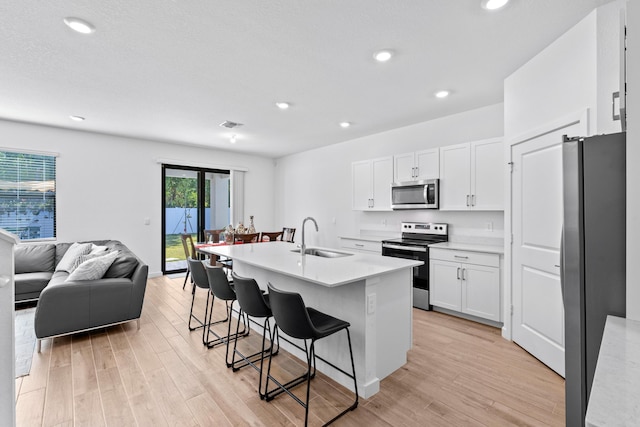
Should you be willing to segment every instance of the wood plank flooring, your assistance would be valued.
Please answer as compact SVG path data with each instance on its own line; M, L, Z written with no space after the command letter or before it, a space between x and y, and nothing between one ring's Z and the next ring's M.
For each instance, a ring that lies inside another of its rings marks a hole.
M159 278L149 279L139 332L134 322L94 332L43 341L41 354L34 353L30 375L16 379L17 426L24 426L279 426L302 425L305 409L283 394L269 403L260 400L256 392L258 373L248 366L235 373L225 367L225 346L207 350L202 344L200 331L189 332L186 324L191 300L190 289L182 290L183 279ZM414 346L408 355L408 363L381 383L381 391L369 399L361 399L359 407L336 422L336 426L545 426L564 426L564 380L516 345L502 339L497 329L443 314L414 309ZM312 382L309 425L320 425L349 404L352 394L320 373ZM300 362L283 351L274 360L276 374L282 378L297 376L305 369ZM254 333L240 342L246 351L259 345L259 336ZM195 314L204 313L205 291L197 290ZM215 316L223 316L223 305L217 300ZM305 388L301 387L295 393L301 397ZM224 323L219 330L226 332Z

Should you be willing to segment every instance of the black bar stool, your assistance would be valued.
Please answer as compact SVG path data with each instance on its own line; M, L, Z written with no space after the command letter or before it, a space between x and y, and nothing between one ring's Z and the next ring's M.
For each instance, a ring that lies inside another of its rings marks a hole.
M264 319L261 325L263 329L261 351L249 355L245 355L237 349L237 339L234 343L232 355L231 366L234 372L245 366L252 366L260 375L258 390L261 399L265 398L267 390L262 393L262 379L263 365L265 356L272 356L277 354L279 350L279 341L276 327L272 332L269 319L273 316L269 303L269 295L264 293L259 287L257 283L254 279L241 277L234 272L232 274L235 291L240 308L240 315L246 315L247 319L246 325L250 321L249 316ZM265 349L267 334L270 342L269 347ZM236 336L239 332L239 326L240 322L237 323ZM275 340L277 348L275 352L273 350L274 340ZM242 359L236 361L236 354ZM255 364L260 361L259 367Z
M273 392L267 392L266 398L268 402L284 391L305 408L305 427L308 421L310 386L311 380L315 375L316 368L315 357L315 342L342 330L346 330L351 361L352 373L347 372L333 365L332 366L354 380L355 402L324 425L329 425L337 419L358 406L358 395L353 354L348 322L341 320L306 306L300 294L278 290L269 282L269 299L273 315L276 322L276 329L280 329L286 334L292 337L304 340L307 360L307 371L301 376L290 381L283 385L270 375L271 359L269 360L266 384L267 390L270 379L280 387ZM307 380L306 402L305 403L289 390ZM311 340L310 346L307 348L307 340Z
M206 323L208 317L210 322L212 316L207 316L209 309L209 279L207 278L202 261L190 257L186 259L189 266L189 271L191 271L191 279L193 282L193 288L191 291L191 308L189 311L189 330L192 331L202 328L202 340L204 344L204 332L210 324ZM205 305L203 321L201 320L193 314L193 307L196 297L196 289L198 288L207 290L207 301ZM198 326L191 326L191 320L195 320ZM219 321L224 323L227 319Z
M217 322L211 323L211 319L213 311L213 306L215 298L225 301L227 319L231 319L231 313L233 308L233 304L236 300L236 294L229 282L226 274L221 267L214 267L206 266L205 268L208 279L212 301L209 313L209 325L206 329L206 335L204 342L208 348L212 348L218 345L226 344L226 354L225 359L227 367L232 367L229 358L229 341L234 340L249 334L249 330L242 316L238 316L238 324L242 317L243 329L242 331L237 330L235 334L231 335L231 320L229 320L226 336L218 335L210 326ZM209 339L210 334L214 335L215 339Z

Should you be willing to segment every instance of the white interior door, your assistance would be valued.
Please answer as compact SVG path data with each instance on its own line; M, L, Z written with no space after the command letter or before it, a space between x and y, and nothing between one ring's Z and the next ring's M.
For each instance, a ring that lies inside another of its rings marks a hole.
M565 369L564 350L564 314L560 278L560 241L562 225L562 135L581 135L582 127L579 123L534 137L511 147L511 158L513 163L512 182L512 228L513 236L511 273L512 277L513 331L513 340L560 375L564 376Z

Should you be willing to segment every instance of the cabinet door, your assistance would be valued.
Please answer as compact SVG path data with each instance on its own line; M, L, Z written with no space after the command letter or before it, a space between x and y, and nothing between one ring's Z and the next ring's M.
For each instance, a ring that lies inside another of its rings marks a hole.
M417 169L417 173L416 180L437 179L440 177L440 153L439 148L419 151L415 153L415 166Z
M440 147L440 210L466 210L470 209L470 182L471 178L470 167L470 144L467 143L450 146Z
M448 261L432 259L430 262L430 304L436 306L456 311L461 311L461 280L459 279L461 272L460 264Z
M504 210L504 172L505 168L504 157L504 147L501 139L494 140L480 141L471 143L471 180L472 208L478 210Z
M479 317L499 322L501 319L501 301L500 268L468 264L462 263L462 312Z
M372 177L371 160L352 162L352 210L367 210L370 208L372 196Z
M411 153L407 153L394 156L394 182L403 182L412 181L416 179L414 174L415 170L414 152Z
M372 160L372 171L373 175L372 182L372 196L373 200L372 207L373 210L391 210L391 184L393 176L393 161L392 157L386 157Z

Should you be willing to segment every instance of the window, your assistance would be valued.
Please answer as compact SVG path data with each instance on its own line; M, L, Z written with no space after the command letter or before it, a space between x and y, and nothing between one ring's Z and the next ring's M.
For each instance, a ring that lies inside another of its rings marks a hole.
M56 223L55 219L56 201L56 156L49 155L0 151L0 227L16 235L23 240L43 239L56 237Z

